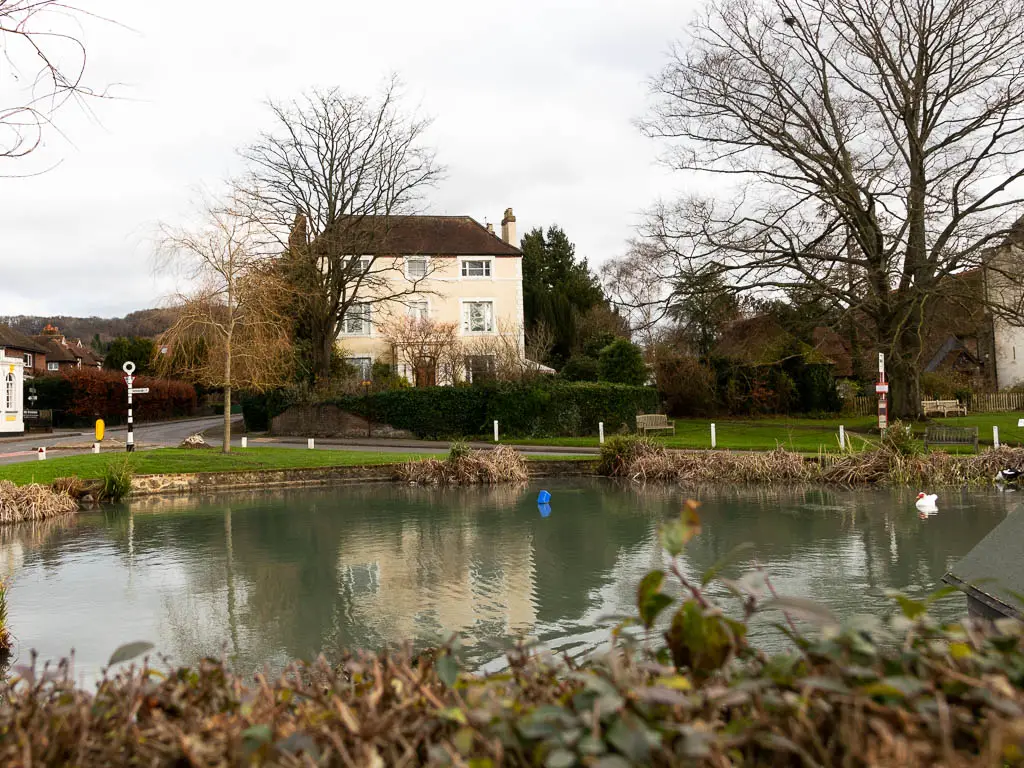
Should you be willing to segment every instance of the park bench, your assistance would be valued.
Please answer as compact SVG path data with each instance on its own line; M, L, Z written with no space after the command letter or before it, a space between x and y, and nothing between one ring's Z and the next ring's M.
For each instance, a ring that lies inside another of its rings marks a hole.
M939 425L930 425L926 428L924 443L925 449L931 445L952 445L957 446L964 445L973 446L974 451L978 452L978 427L959 427Z
M675 426L673 422L669 422L665 414L639 414L636 419L637 427L637 431L645 435L651 431L670 430L675 435Z
M957 400L922 400L922 410L925 416L931 413L940 413L944 416L948 416L950 413L957 414L967 415L967 407L963 405Z

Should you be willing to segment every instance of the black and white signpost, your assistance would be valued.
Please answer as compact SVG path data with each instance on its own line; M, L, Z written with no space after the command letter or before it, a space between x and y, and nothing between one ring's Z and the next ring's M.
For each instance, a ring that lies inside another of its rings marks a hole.
M127 434L126 443L126 452L134 452L133 411L133 394L144 394L149 392L149 388L133 388L134 377L133 374L136 369L135 363L127 360L123 365L123 369L126 374L124 378L127 386L128 408Z

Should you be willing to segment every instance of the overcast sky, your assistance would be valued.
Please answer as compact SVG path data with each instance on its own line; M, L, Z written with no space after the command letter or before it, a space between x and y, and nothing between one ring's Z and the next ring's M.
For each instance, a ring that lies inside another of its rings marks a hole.
M118 100L90 102L91 115L71 106L56 116L64 138L51 131L43 151L23 161L0 161L0 243L0 314L118 315L160 303L170 286L152 270L153 233L158 221L179 222L188 215L197 185L212 185L240 170L235 150L270 125L265 100L291 97L312 86L336 86L353 93L373 93L392 71L402 78L410 105L435 118L429 138L449 172L428 200L429 213L468 215L498 223L505 207L514 207L520 232L558 222L593 266L621 253L643 210L659 196L684 188L687 180L657 164L659 145L641 136L632 123L648 105L647 79L662 66L670 41L680 35L693 3L676 0L521 0L515 3L393 0L374 3L298 0L285 4L254 0L183 0L172 4L131 0L87 0L88 8L121 24L83 21L90 84L117 85ZM58 167L32 178L9 178L33 172L60 160ZM0 107L13 96L0 84Z

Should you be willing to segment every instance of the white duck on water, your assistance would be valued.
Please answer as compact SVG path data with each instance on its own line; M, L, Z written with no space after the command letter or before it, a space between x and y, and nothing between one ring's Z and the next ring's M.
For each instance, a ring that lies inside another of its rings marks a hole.
M926 494L922 492L917 495L917 497L915 505L920 512L932 513L938 511L937 504L937 494Z

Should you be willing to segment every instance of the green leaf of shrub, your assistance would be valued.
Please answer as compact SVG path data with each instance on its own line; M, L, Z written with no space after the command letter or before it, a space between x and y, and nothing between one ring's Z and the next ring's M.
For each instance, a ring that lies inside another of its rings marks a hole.
M457 661L450 654L446 654L438 659L435 664L435 668L439 679L449 688L453 688L457 680L459 669Z
M137 641L122 645L115 650L108 661L108 666L131 660L149 651L154 647L153 643L142 641Z
M755 545L749 542L745 542L734 547L720 558L702 575L701 586L706 586L726 567L737 560L741 558L741 556L754 549Z
M660 570L653 570L642 579L637 591L637 604L640 617L646 629L650 629L661 612L672 603L672 599L668 596L661 593L660 591L664 581L665 572Z

